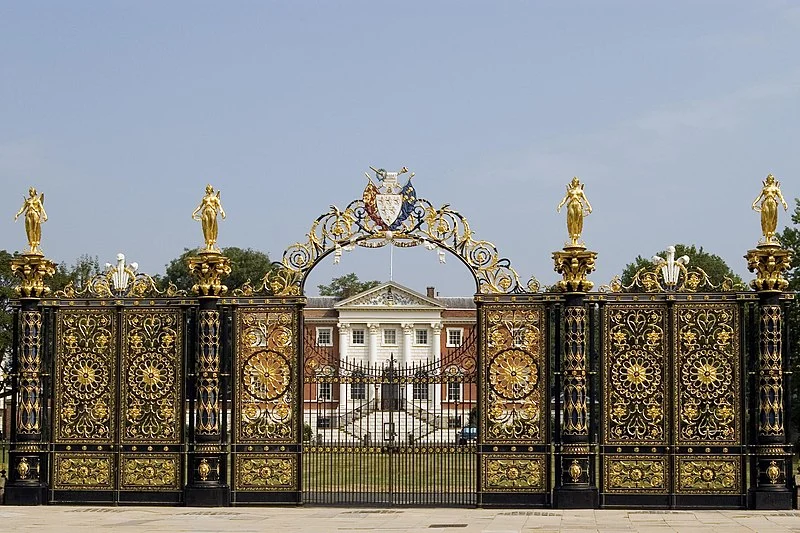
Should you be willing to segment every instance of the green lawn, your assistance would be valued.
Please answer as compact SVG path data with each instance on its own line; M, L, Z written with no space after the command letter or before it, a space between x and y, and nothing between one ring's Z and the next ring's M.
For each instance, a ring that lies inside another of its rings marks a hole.
M303 454L303 488L308 491L362 491L366 492L387 491L400 492L463 491L476 486L476 455L465 450L453 452L395 453L390 454L378 452L338 453L336 447L331 447L329 452L308 452Z

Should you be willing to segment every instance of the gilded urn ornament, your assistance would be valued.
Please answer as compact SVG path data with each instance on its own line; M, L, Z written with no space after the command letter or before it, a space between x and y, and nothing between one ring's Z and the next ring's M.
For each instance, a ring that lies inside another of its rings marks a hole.
M771 461L766 471L767 476L772 484L777 484L780 478L780 469L778 466L776 461Z
M202 481L207 481L210 473L211 472L211 468L209 464L207 459L203 458L200 462L198 468L198 472Z
M27 458L23 457L19 462L17 466L17 472L19 479L23 480L27 479L30 472L30 465L28 462Z
M571 479L573 483L579 483L583 471L577 459L572 461L569 467L569 474Z

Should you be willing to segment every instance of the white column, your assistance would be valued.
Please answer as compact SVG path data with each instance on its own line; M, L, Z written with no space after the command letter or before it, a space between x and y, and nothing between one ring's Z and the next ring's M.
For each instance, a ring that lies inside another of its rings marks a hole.
M434 362L441 362L441 337L442 323L431 323L433 334L432 350L428 354ZM434 409L441 410L442 398L442 383L438 383L434 385Z
M399 361L398 367L410 366L412 355L411 350L413 342L414 325L411 323L403 323L401 326L403 330L403 356L402 361ZM406 386L405 397L407 401L413 401L413 384L407 384Z
M369 332L369 366L374 369L377 365L378 352L378 336L380 332L380 324L366 324ZM374 389L371 391L368 390L367 394L373 398L379 405L380 401L380 386L372 387L368 386L368 389Z
M402 360L398 362L398 367L410 364L412 355L411 352L413 341L414 324L405 323L400 326L402 326L404 339L403 340L403 353Z
M378 358L378 338L380 331L380 324L366 324L369 332L369 364L373 366L377 364Z
M339 361L347 360L348 352L350 331L351 327L349 323L340 323L338 324L339 332ZM347 385L344 383L340 383L339 390L339 414L342 415L348 410L348 405ZM340 370L340 376L342 375Z

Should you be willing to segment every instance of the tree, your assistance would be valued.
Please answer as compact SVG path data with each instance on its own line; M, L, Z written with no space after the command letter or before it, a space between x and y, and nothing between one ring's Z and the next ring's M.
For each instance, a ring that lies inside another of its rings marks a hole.
M360 281L355 273L350 273L333 279L329 285L317 285L321 296L335 296L341 298L347 298L364 291L377 286L382 283L376 280L368 281Z
M735 286L743 286L743 281L740 276L734 273L724 260L720 256L705 252L702 246L698 249L695 245L676 244L675 249L676 258L686 255L690 258L688 268L698 267L707 273L711 282L719 290L725 278L731 279ZM656 266L652 261L639 255L625 267L621 276L621 280L624 286L629 286L633 281L635 274L643 268L652 269ZM663 250L656 255L666 258L667 251Z
M785 276L789 283L788 291L797 292L800 288L800 230L797 226L800 222L800 199L795 198L795 207L791 219L793 226L786 226L783 231L776 234L782 245L793 252L790 270L786 272ZM788 335L787 341L790 349L789 358L789 364L794 376L800 376L800 316L800 302L796 299L786 301L786 316ZM795 442L800 434L800 377L792 380L789 393L792 405L791 420L787 420L787 438L791 442Z
M0 397L10 394L10 382L6 383L5 377L10 373L11 354L12 348L13 324L11 309L11 300L14 295L14 287L16 283L11 271L10 261L14 256L5 250L0 250Z
M239 288L249 280L254 283L263 278L272 268L271 262L267 254L249 248L243 249L236 247L221 248L222 254L231 260L231 274L222 281L230 290ZM198 255L197 249L186 249L179 257L170 261L166 268L166 274L161 280L165 285L171 282L179 289L190 290L195 281L189 272L186 262L186 258Z

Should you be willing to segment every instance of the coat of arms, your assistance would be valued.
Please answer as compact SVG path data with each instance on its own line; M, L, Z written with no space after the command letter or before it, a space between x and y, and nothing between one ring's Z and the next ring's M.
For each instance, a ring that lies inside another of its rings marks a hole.
M369 216L381 229L393 231L400 227L411 213L416 202L416 194L411 181L415 173L411 173L405 185L401 186L398 180L399 176L408 172L408 168L404 166L399 171L390 172L383 169L369 168L374 172L379 185L375 184L367 173L368 183L363 194L363 199L366 211Z

